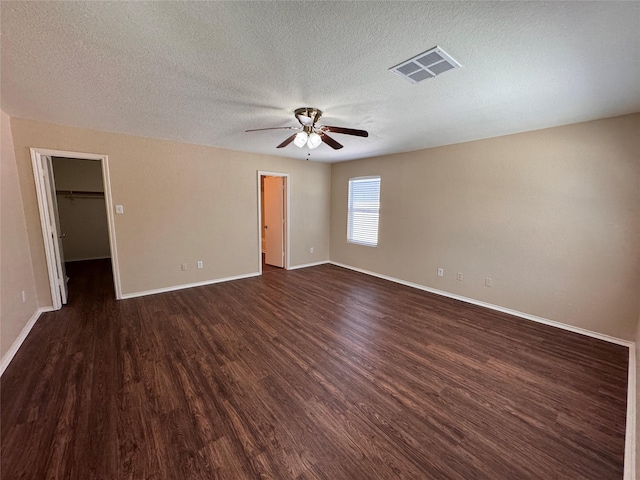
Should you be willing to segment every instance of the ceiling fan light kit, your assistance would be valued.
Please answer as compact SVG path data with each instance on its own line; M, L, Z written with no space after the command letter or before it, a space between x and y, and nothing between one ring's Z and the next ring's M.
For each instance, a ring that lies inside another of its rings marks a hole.
M322 139L320 135L314 132L312 132L309 136L307 143L307 144L310 149L314 149L318 147L322 142Z
M335 150L343 148L343 145L325 133L328 132L364 137L368 137L368 131L341 127L321 125L316 124L322 115L322 111L313 107L303 107L295 110L294 114L300 125L299 127L278 127L254 129L246 130L246 132L287 129L292 130L301 130L297 133L294 133L275 148L283 148L291 143L300 148L306 146L310 149L316 149L322 142Z
M308 135L306 132L302 131L302 132L297 133L293 142L295 146L301 148L306 144L308 139Z

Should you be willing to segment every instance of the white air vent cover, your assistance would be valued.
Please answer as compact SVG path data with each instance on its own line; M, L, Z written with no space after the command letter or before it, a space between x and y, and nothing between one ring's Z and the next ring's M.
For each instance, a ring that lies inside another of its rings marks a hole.
M412 83L418 83L435 77L447 71L461 67L460 64L447 54L437 46L389 69L392 72Z

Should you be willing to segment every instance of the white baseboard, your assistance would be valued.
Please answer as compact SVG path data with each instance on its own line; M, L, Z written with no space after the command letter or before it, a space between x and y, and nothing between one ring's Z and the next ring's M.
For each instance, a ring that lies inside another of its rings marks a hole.
M252 273L204 281L167 287L144 291L122 294L121 299L125 299L170 292L190 288L209 285L219 283L236 280L259 276L260 272L254 272Z
M628 386L627 399L626 431L625 442L624 467L624 480L632 480L640 478L636 476L636 455L637 419L637 414L636 375L636 354L636 346L632 345L629 350Z
M318 262L311 263L305 264L301 264L289 267L289 270L293 270L310 267L317 266L330 263L329 261L320 261Z
M619 345L625 346L629 348L634 345L634 342L581 328L529 314L466 297L435 289L418 284L351 266L331 261L330 263L334 265L383 279L432 293L490 309L554 327L595 338Z
M53 311L53 307L43 307L36 310L26 324L9 349L5 354L0 361L0 376L3 374L25 340L42 313Z

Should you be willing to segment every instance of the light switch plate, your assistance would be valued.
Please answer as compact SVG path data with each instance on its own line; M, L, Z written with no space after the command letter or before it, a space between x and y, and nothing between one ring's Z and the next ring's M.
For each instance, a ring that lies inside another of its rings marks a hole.
M124 209L123 205L116 205L116 214L122 214L124 213Z

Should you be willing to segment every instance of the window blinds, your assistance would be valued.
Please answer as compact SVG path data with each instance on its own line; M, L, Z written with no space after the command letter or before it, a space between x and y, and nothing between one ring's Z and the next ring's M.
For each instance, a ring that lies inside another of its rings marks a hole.
M374 177L361 177L349 179L348 210L347 242L370 246L377 246L378 240L379 211L380 203L380 176Z

